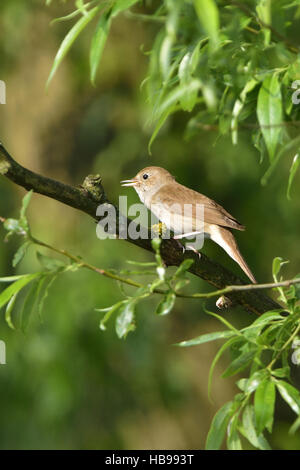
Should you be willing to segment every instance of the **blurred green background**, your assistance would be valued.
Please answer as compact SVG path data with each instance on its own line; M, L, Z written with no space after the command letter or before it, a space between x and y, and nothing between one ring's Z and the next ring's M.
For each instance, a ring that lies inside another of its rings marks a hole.
M1 140L18 162L33 170L74 185L80 184L88 173L100 173L109 199L117 203L119 194L128 195L130 202L138 202L134 190L120 187L119 180L129 178L146 165L158 165L167 168L181 182L215 199L247 227L247 232L236 234L241 250L259 282L271 282L271 260L277 255L291 262L283 269L287 279L300 272L299 234L300 226L299 174L295 180L292 202L285 199L290 159L282 160L270 184L262 188L260 181L268 162L260 162L248 131L240 131L239 146L233 147L229 138L217 140L215 132L201 131L188 141L183 134L188 113L176 114L162 130L152 147L153 155L149 156L147 150L151 129L148 124L150 116L141 83L146 73L148 58L146 53L156 33L155 27L122 16L115 21L101 64L96 88L90 84L88 76L88 48L91 31L86 31L75 44L46 93L45 84L56 52L69 24L49 25L52 19L67 13L70 3L55 2L47 9L44 1L1 0L0 9L1 21L0 36L1 78L7 85L7 104L0 107ZM0 338L7 344L7 365L0 367L0 448L169 449L190 449L203 448L212 417L218 408L237 392L233 381L219 377L231 357L225 355L217 367L213 387L213 404L207 398L207 384L209 367L219 345L214 343L188 349L176 348L173 343L222 328L204 313L201 302L178 300L172 314L164 318L154 317L154 301L146 301L138 306L137 329L124 340L117 339L112 323L104 333L98 327L101 315L93 309L109 306L123 296L116 283L87 271L63 274L53 286L45 304L42 322L34 318L26 334L10 330L2 315L0 319ZM87 216L61 204L34 194L28 213L33 233L39 238L60 248L65 248L102 268L127 268L126 259L152 261L152 255L123 241L96 239L96 224ZM300 435L289 436L287 432L293 416L279 399L276 425L270 443L277 449L300 449ZM0 215L6 217L17 216L24 190L0 177ZM11 263L13 254L21 241L16 238L4 244L5 230L1 227L0 276L14 273ZM203 251L241 276L240 268L215 245L207 241ZM21 274L40 269L32 248L18 269ZM240 309L225 315L239 327L254 319ZM194 291L209 291L209 285L190 276ZM295 371L295 379L299 381L299 372Z

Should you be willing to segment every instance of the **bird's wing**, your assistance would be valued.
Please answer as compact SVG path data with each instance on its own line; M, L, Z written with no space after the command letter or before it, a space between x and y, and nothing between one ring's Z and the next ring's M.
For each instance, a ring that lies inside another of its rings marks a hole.
M245 230L245 227L241 224L220 205L211 199L178 183L172 183L171 185L167 184L161 187L157 193L153 197L152 202L158 202L167 208L173 206L172 212L176 213L178 209L176 207L179 201L184 204L192 204L193 215L197 215L196 208L197 204L204 206L204 222L208 224L213 224L225 227L232 228L239 230Z

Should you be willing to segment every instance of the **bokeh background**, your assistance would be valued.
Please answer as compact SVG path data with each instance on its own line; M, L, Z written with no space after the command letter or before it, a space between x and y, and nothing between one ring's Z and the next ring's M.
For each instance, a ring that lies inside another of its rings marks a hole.
M276 255L291 261L283 268L286 279L300 272L299 234L300 226L299 174L295 181L292 202L285 199L290 159L282 160L271 182L265 188L259 184L268 162L260 162L248 131L240 131L239 146L233 147L229 138L218 139L213 131L201 131L190 139L184 134L188 113L176 114L162 130L153 146L153 155L149 156L147 146L151 135L150 114L141 83L146 74L148 61L147 52L156 33L156 27L122 16L115 21L104 54L95 88L90 84L88 76L88 50L91 30L87 30L74 45L46 93L45 85L55 53L70 24L49 25L52 19L67 13L74 2L54 2L47 8L42 0L1 0L0 7L0 78L7 84L7 104L0 106L1 140L18 162L33 170L74 185L80 184L88 173L100 173L109 198L117 203L119 194L128 195L130 202L137 202L137 196L132 189L120 188L119 180L131 177L145 165L158 165L167 168L181 182L217 200L248 228L245 233L236 233L240 248L259 281L270 282L272 260ZM146 301L138 306L137 329L124 340L117 339L112 322L105 333L98 329L101 314L94 309L111 305L123 296L114 282L84 270L62 275L53 286L45 303L42 321L34 317L26 334L10 330L2 315L0 319L0 338L7 344L7 365L0 367L0 448L143 449L192 449L203 448L211 420L216 410L236 393L235 381L219 377L231 358L225 355L216 368L211 403L207 395L208 370L219 345L214 343L187 349L176 348L173 343L222 328L216 321L205 314L201 301L178 301L171 315L161 318L154 316L155 301ZM97 239L95 223L87 216L57 202L34 194L28 213L33 233L39 238L61 248L65 248L102 268L127 268L126 259L152 261L152 255L123 241ZM287 435L293 415L279 398L276 425L270 441L276 449L300 449L300 437ZM17 215L25 191L0 177L0 215L11 218ZM0 226L0 276L13 274L12 256L21 241L16 238L4 244L5 230ZM238 267L216 245L206 242L204 252L242 276ZM32 248L16 271L20 273L33 272L40 269ZM225 315L239 327L254 319L239 309ZM209 285L190 276L194 291L209 290Z

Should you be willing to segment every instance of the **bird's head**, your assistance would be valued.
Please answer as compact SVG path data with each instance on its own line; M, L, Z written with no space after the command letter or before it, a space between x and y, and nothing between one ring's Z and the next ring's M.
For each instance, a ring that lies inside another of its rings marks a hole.
M121 181L122 186L132 186L136 190L140 197L145 193L149 193L154 194L158 190L164 185L172 181L174 181L174 177L166 170L160 167L152 166L151 167L147 167L138 172L136 176L129 180L125 180Z

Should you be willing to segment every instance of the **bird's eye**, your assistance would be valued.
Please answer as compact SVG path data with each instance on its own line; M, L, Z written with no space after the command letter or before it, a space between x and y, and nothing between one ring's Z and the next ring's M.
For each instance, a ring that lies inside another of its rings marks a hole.
M148 174L144 174L143 177L144 180L148 179L149 174L148 176Z

